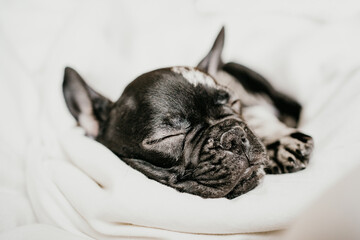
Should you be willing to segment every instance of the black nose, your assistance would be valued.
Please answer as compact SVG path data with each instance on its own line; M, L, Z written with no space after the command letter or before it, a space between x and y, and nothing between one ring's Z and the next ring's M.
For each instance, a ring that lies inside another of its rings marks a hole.
M247 147L249 143L244 130L240 127L235 127L226 132L221 135L220 139L220 143L222 148L228 150L234 147L242 145L246 145L244 146Z

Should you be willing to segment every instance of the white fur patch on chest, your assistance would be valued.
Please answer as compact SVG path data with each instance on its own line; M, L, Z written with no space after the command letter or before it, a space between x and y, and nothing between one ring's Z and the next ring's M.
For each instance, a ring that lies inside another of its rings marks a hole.
M202 84L211 87L216 87L216 84L214 79L208 75L199 70L195 69L197 68L187 67L178 66L176 67L172 67L171 70L172 71L176 73L181 74L187 81L195 86L199 85L197 84Z

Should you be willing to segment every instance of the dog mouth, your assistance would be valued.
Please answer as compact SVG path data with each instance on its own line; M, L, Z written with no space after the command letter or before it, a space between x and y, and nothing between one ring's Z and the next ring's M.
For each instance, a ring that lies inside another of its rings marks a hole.
M258 138L247 127L244 123L236 120L237 121L225 121L216 126L207 129L202 135L203 136L199 144L202 147L198 147L197 161L192 167L190 178L204 185L213 187L226 189L224 197L231 199L241 195L253 189L258 185L265 174L263 169L267 160L267 156L265 148Z
M237 197L248 192L258 186L265 174L263 167L259 166L250 166L246 171L245 175L237 184L225 197L229 199L232 199Z

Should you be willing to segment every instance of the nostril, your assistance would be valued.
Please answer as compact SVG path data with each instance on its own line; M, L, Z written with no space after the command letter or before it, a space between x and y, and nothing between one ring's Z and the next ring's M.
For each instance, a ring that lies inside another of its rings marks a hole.
M234 139L233 136L233 134L229 131L227 132L226 132L221 135L220 142L221 147L225 149L230 149L233 143L232 143Z
M228 150L232 148L234 146L243 144L246 145L248 144L248 140L247 140L245 132L239 127L235 127L237 128L233 128L226 132L221 135L220 140L221 147Z
M241 137L241 142L245 144L245 142L246 144L248 140L247 139L244 133Z

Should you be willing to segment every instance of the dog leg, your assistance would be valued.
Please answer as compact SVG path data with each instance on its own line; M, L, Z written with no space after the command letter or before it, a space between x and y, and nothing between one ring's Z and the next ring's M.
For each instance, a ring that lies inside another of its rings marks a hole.
M243 117L250 127L266 146L268 154L270 160L265 169L266 173L276 174L283 173L289 173L298 171L304 169L308 164L310 155L313 149L314 143L312 137L309 136L301 132L297 129L288 127L275 116L272 109L266 106L251 106L243 109Z

